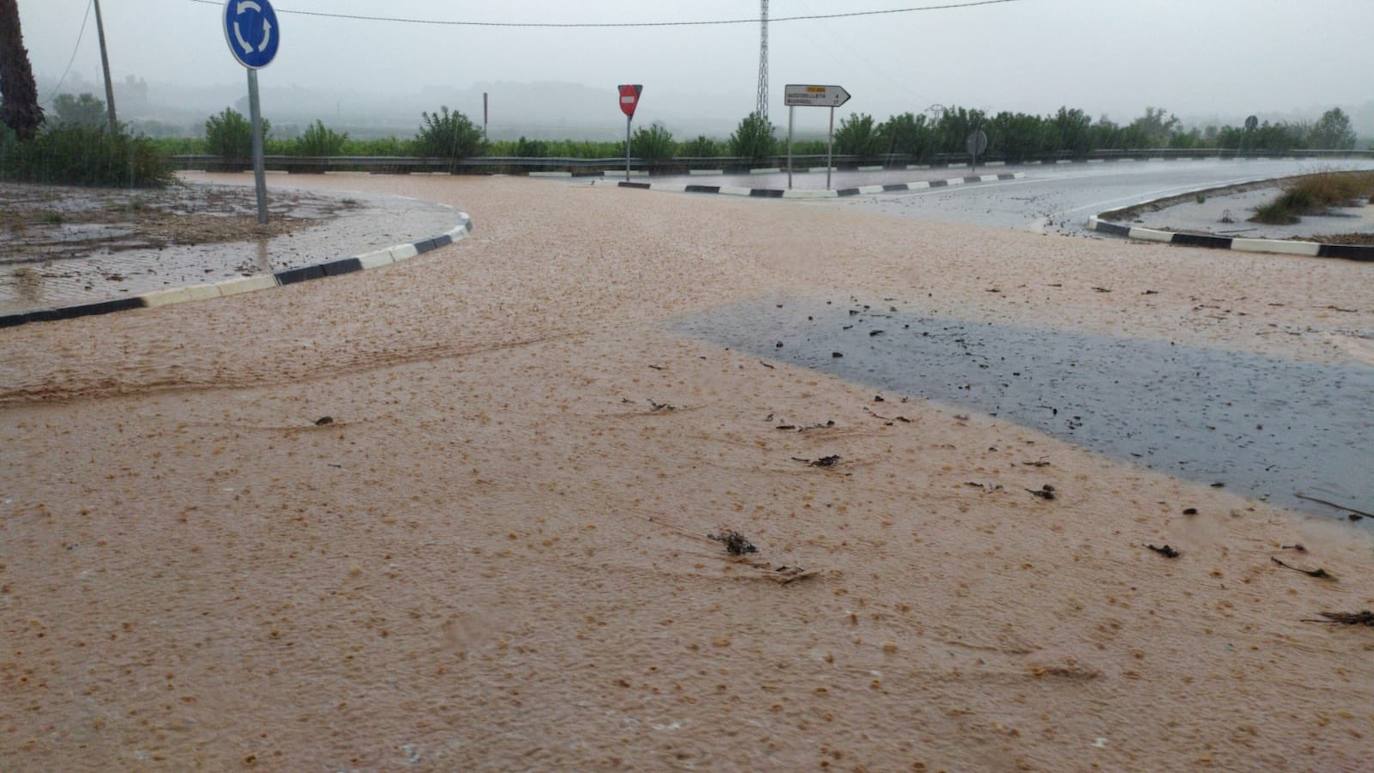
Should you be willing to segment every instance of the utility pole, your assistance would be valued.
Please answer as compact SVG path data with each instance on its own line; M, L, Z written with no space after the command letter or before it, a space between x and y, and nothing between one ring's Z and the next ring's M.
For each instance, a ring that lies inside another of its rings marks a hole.
M112 133L118 133L118 125L112 79L110 69L100 4L100 0L92 0L94 5L104 78L109 122Z
M761 33L760 58L756 107L756 113L766 120L768 118L769 104L769 0L761 0Z

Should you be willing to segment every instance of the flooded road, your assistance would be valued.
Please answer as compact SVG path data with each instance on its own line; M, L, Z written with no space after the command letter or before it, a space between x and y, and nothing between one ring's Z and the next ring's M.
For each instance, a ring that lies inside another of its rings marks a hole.
M1102 453L1185 479L1222 486L1282 506L1341 517L1346 514L1299 497L1300 493L1370 511L1374 496L1374 450L1366 441L1374 427L1374 368L1288 361L1233 351L1183 346L1167 342L975 322L925 315L917 305L881 298L839 298L828 299L780 298L725 307L674 322L675 330L724 345L867 384L885 398L872 409L885 416L900 415L902 397L924 398L1006 419Z

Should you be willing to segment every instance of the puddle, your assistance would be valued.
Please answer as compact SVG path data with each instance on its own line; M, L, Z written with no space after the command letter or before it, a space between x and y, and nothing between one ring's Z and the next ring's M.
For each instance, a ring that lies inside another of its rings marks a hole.
M1228 489L1282 506L1344 518L1344 514L1294 496L1303 493L1365 510L1374 509L1374 446L1367 441L1374 429L1374 367L1295 362L1230 351L1171 345L1168 341L1141 340L923 316L891 301L836 299L829 306L824 300L787 298L730 306L673 322L677 331L734 348L867 384L886 395L921 397L1000 417L1109 456L1200 483L1224 483Z

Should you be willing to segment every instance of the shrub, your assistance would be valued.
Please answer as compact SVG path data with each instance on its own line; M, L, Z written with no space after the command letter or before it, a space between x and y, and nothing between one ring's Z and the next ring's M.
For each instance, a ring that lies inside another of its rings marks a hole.
M679 156L687 158L711 158L723 155L722 144L703 135L680 145Z
M390 157L410 155L413 151L413 142L392 137L364 140L348 138L344 146L344 155L357 156Z
M463 114L445 106L436 114L422 113L422 124L415 141L416 150L425 157L459 160L480 155L485 143L481 129Z
M873 116L866 114L854 114L842 120L841 124L834 137L837 152L842 155L852 155L867 159L876 157L886 149L883 140L876 128Z
M672 133L661 123L655 122L648 127L640 129L635 132L631 142L631 155L645 161L655 162L669 160L673 158L676 148Z
M162 187L172 182L173 174L166 159L149 139L122 131L112 134L106 126L55 125L44 129L32 141L20 142L8 129L0 134L0 178L13 181L88 186L133 187Z
M774 135L774 128L767 118L758 113L752 113L743 119L730 139L730 149L733 156L759 161L776 155L777 141Z
M1291 224L1299 222L1302 215L1319 214L1334 206L1347 205L1374 196L1374 173L1358 173L1352 174L1327 172L1298 178L1286 185L1282 194L1273 201L1256 209L1256 215L1250 220L1267 224Z
M514 155L523 158L543 158L548 157L549 153L548 148L548 143L537 140L528 140L523 136L519 138L514 149Z
M348 140L348 134L336 132L326 127L320 120L316 120L294 143L291 149L293 155L312 157L322 157L343 155L343 150Z
M252 128L250 120L233 109L227 108L221 113L210 117L205 124L205 146L208 153L229 160L249 159L252 155ZM264 117L260 123L264 139L270 132L270 122Z

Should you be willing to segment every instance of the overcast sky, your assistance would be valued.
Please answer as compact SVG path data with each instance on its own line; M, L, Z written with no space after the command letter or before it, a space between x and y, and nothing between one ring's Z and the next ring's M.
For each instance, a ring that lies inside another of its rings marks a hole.
M1022 0L1014 4L889 16L772 25L771 83L775 122L783 120L782 87L787 82L840 83L856 95L849 107L881 116L937 103L1044 112L1066 104L1127 121L1147 105L1160 105L1183 116L1223 116L1362 105L1374 101L1370 53L1374 0ZM646 84L642 114L651 121L657 112L737 117L751 110L757 78L758 25L625 30L500 30L394 24L282 15L282 54L262 75L264 85L364 95L417 93L427 86L456 89L489 82L562 81L606 88L628 81ZM217 7L183 0L103 0L113 75L200 87L242 84L244 74L227 52ZM757 16L757 0L580 0L503 0L279 0L278 8L362 14L493 21L661 21ZM36 72L53 79L67 67L88 0L18 0L24 34ZM774 17L932 4L939 0L771 0ZM93 19L73 69L90 82L99 79L99 62ZM614 93L605 101L609 125L617 125ZM809 111L806 121L823 122L823 111Z

